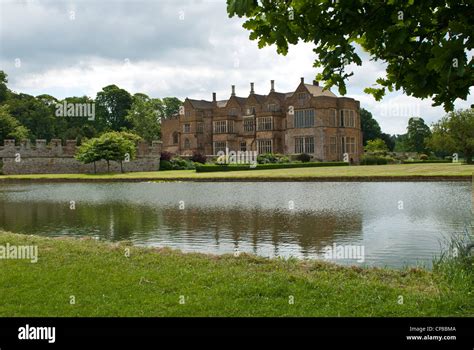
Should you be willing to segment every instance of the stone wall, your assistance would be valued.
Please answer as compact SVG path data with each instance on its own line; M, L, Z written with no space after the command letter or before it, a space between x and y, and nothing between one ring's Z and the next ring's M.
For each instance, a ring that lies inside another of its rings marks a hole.
M0 158L3 164L1 171L4 174L54 174L77 173L94 173L94 164L84 164L76 160L74 157L77 147L75 140L67 140L63 146L61 139L53 139L48 146L46 140L37 140L33 146L29 141L21 141L19 145L15 145L15 140L4 140L4 147L0 147ZM136 158L127 162L123 161L123 170L126 172L157 171L159 168L159 161L161 153L161 141L153 141L151 146L145 142L138 143ZM107 171L107 161L96 162L96 168L98 173ZM120 165L118 162L110 161L110 172L120 172Z

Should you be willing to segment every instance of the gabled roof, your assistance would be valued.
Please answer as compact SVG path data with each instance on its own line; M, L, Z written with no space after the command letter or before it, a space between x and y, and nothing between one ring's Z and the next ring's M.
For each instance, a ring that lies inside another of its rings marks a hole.
M194 108L199 109L213 109L212 102L204 100L200 100L188 99L188 100Z
M218 108L222 108L226 107L228 100L219 100L221 101L216 101L217 106Z
M316 85L308 84L304 84L304 85L313 96L320 96L337 97L334 93L329 90L324 90L323 92L323 87Z
M254 94L253 95L259 103L261 103L265 100L266 96L267 95Z

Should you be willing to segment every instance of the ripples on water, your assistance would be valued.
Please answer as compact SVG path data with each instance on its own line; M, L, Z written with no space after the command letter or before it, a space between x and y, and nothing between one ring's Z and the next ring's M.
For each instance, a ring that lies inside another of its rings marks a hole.
M389 182L385 183L170 183L46 184L4 185L0 186L0 228L13 232L54 236L95 236L109 240L131 240L138 245L175 247L187 251L195 251L220 254L238 251L273 257L323 258L326 246L356 245L365 247L365 265L400 267L419 264L430 266L433 257L438 254L450 236L460 233L471 220L471 187L469 183L444 182L426 183ZM339 260L335 262L346 264L359 264L354 259ZM70 201L74 201L76 209L70 210Z

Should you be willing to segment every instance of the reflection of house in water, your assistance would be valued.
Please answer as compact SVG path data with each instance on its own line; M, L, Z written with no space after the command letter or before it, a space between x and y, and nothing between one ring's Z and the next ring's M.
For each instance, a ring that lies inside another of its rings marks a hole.
M181 210L173 208L165 208L163 214L163 224L169 231L186 233L190 237L199 233L199 240L208 239L210 245L217 247L227 244L232 246L227 248L237 249L244 251L247 246L255 253L264 246L271 246L274 250L268 253L279 256L281 249L290 246L290 251L299 252L303 255L311 255L320 251L323 247L333 244L336 236L347 235L353 242L362 237L362 215L352 211L350 215L344 216L340 213L322 212L301 212L281 211L257 209L253 210L231 209L214 209L210 210L198 209Z

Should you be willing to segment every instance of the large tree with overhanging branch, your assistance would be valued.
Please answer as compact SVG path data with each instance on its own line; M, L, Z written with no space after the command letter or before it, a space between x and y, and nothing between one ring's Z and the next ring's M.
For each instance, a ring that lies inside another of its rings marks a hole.
M250 31L250 39L257 40L259 48L276 43L278 53L286 55L290 44L297 44L300 40L315 43L314 51L317 56L313 66L323 69L316 78L325 82L325 87L337 86L343 96L346 92L346 80L354 73L346 71L349 64L362 65L360 51L365 50L372 60L386 62L386 75L375 78L374 85L366 88L365 92L373 95L376 100L381 100L387 91L402 90L405 94L419 98L432 98L435 106L442 104L447 111L454 109L454 101L459 98L466 100L474 80L474 58L467 53L474 48L474 6L472 0L426 0L420 1L406 0L227 0L227 9L229 16L247 17L243 27Z

